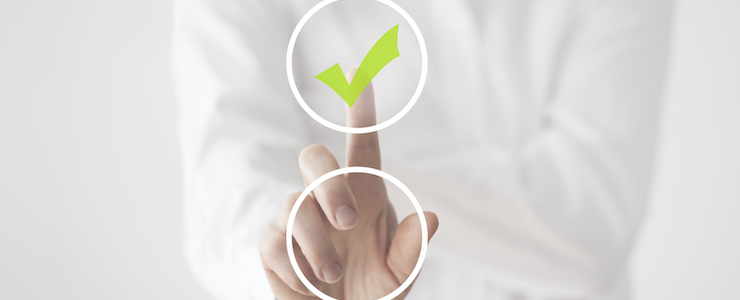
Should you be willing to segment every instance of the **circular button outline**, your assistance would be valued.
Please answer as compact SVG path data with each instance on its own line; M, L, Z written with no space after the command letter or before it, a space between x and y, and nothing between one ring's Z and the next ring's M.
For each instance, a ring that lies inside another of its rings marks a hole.
M410 190L402 182L386 172L376 169L367 167L353 166L333 170L323 175L311 183L300 195L291 210L288 221L286 231L286 242L289 260L295 272L303 284L315 295L323 300L338 300L324 293L312 285L302 272L295 257L292 238L293 228L298 209L308 195L319 185L327 180L336 176L351 173L363 173L378 176L389 181L402 190L412 203L420 220L422 235L422 242L420 254L416 264L412 272L404 282L395 290L387 295L376 300L392 300L408 288L418 275L425 259L427 253L428 243L428 232L426 219L423 211L418 201Z
M286 56L286 67L289 84L292 92L297 101L306 113L318 122L326 127L334 130L340 132L352 134L361 134L379 131L388 127L398 121L410 111L419 98L425 84L428 71L428 57L426 45L424 39L420 30L416 23L406 11L397 4L391 0L374 0L392 8L405 19L412 29L419 43L421 54L421 74L419 82L416 89L409 102L395 115L389 119L379 124L365 127L348 127L335 124L323 118L310 108L303 98L298 90L293 73L293 55L296 41L300 32L310 18L318 11L326 6L340 0L323 0L310 9L300 20L296 26L290 38Z

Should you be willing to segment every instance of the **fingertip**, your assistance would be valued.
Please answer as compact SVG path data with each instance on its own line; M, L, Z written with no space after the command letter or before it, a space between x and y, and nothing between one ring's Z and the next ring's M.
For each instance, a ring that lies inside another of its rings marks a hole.
M354 67L347 72L346 77L348 82L351 82L352 78L353 79L357 72L359 68L358 67Z
M304 166L308 166L311 161L323 159L328 152L330 155L330 151L324 146L319 144L312 144L302 149L299 155L299 166L303 167Z
M332 262L322 267L321 272L325 282L332 284L338 282L342 278L343 274L341 267L338 262Z
M355 209L348 205L343 205L338 208L335 214L336 220L340 230L348 230L353 228L359 222L359 218L357 213Z
M396 233L397 235L401 234L406 235L401 238L407 240L412 239L416 239L418 242L422 223L417 212L408 216L400 222L398 228L402 228L405 229L401 231L397 230ZM424 217L426 224L428 235L428 240L435 234L437 230L439 225L439 221L438 217L434 212L424 211Z

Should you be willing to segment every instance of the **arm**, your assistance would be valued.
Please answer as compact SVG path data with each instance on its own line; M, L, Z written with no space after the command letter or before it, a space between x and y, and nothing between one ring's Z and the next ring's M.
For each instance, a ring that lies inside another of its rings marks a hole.
M515 127L529 122L512 122L507 130L521 131L511 135L522 139L510 145L466 150L468 155L455 155L447 165L465 166L454 170L455 174L469 176L455 181L465 185L457 188L429 180L422 181L430 198L459 199L445 207L426 206L439 213L445 224L438 235L455 255L467 257L477 263L484 262L512 285L525 290L538 290L545 294L571 296L601 294L623 272L626 260L645 208L651 174L662 87L667 59L670 22L670 1L584 1L575 17L566 45L552 60L557 65L547 74L553 82L549 86L533 84L536 73L526 67L539 67L542 61L526 56L538 50L533 40L542 36L525 36L535 29L525 30L521 36L504 41L523 44L509 48L522 51L498 61L492 68L504 69L499 89L506 89L513 102L520 95L539 95L546 100L542 111L530 116L513 110L508 117L526 119L541 118L542 124L537 128ZM504 60L523 56L530 64ZM534 110L526 106L528 114ZM510 91L517 88L527 91Z
M262 269L257 247L257 239L264 224L278 216L281 198L302 186L301 175L294 171L295 159L307 141L303 114L295 104L285 79L284 63L284 47L293 25L285 19L290 15L283 1L197 1L183 0L176 2L173 53L176 92L180 106L180 135L183 152L185 181L185 233L186 257L194 273L207 290L220 299L271 299L272 295Z

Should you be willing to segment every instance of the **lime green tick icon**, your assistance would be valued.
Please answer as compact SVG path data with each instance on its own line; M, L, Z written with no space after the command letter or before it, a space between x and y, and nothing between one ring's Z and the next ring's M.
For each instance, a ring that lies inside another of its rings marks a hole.
M331 88L351 107L365 88L378 73L382 69L395 58L400 56L397 44L398 24L385 33L373 46L363 60L351 82L349 84L338 63L334 65L316 76L315 77L323 82Z

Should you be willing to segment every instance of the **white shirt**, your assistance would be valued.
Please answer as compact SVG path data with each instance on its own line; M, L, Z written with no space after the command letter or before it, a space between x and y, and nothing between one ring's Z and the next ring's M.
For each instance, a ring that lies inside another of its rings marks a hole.
M396 2L414 18L423 33L429 53L429 75L419 102L401 121L379 132L384 170L406 183L425 209L439 214L440 228L430 244L426 262L408 299L628 299L625 263L644 212L651 174L657 122L669 42L671 0L499 0L493 1L401 0ZM180 0L176 3L173 54L177 96L180 102L180 128L184 162L186 255L195 275L217 299L273 299L258 255L257 238L263 225L277 217L282 200L290 193L304 188L296 161L301 148L315 143L324 144L343 162L345 136L320 125L303 111L289 90L284 61L289 37L300 18L319 1ZM346 0L333 4L307 24L296 45L296 78L305 97L322 100L309 103L329 120L343 120L343 102L325 86L310 80L337 61L344 70L357 66L374 41L400 17L376 2ZM396 113L409 97L419 78L418 46L407 24L400 18L399 45L402 57L391 63L374 80L379 122ZM399 208L409 200L391 193ZM401 217L412 212L400 210Z

